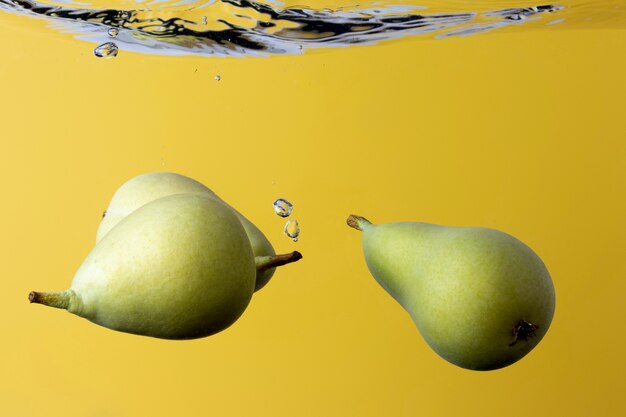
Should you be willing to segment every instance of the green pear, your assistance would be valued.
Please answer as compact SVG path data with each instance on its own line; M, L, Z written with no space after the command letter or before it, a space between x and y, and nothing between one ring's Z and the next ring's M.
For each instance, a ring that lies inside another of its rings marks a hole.
M254 292L256 273L254 255L242 224L232 211L220 202L202 195L182 194L162 198L146 204L124 218L100 240L78 269L69 290L56 293L31 292L29 301L64 309L105 327L124 332L167 339L190 339L204 337L225 329L235 322L245 310Z
M350 215L347 225L363 231L363 251L368 268L378 282L410 315L425 340L434 351L448 361L463 368L475 370L492 370L507 366L519 360L532 350L545 335L553 318L555 307L555 292L551 278L543 262L528 246L508 234L492 229L476 227L447 227L423 223L404 222L375 225L360 216Z
M257 258L258 267L255 291L264 287L269 281L273 275L277 266L296 261L302 257L297 251L290 254L276 255L272 245L261 231L251 222L221 199L211 190L199 182L188 177L174 173L164 172L158 172L140 175L129 180L116 191L104 215L97 232L97 243L122 219L140 207L149 202L172 194L195 194L204 195L217 200L231 208L241 222L249 238L253 252Z

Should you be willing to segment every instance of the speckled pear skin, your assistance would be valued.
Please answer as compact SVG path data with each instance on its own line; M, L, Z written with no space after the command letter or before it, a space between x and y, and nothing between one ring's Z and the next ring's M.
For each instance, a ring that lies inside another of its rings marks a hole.
M187 194L165 197L146 204L124 218L100 240L77 271L69 291L70 298L67 310L100 325L123 332L168 339L192 339L211 335L227 328L237 320L246 308L253 294L256 276L254 256L242 224L231 210L216 200L200 195Z
M551 323L555 308L555 293L551 277L541 259L526 245L512 236L496 230L476 227L446 227L423 223L393 223L378 225L362 222L363 249L368 268L378 282L411 316L418 329L432 349L446 360L461 367L473 370L492 370L507 366L519 360L532 350L545 335ZM514 330L522 320L535 326L525 335L522 328L516 337Z
M197 194L204 195L217 200L229 207L234 212L241 222L247 234L255 256L266 256L275 255L275 251L269 241L259 229L242 215L221 199L211 190L196 180L179 174L167 172L158 172L139 175L131 179L122 185L115 193L105 213L98 229L96 241L100 241L119 221L140 207L149 202L167 196L177 194ZM255 291L264 287L274 274L276 268L270 268L257 272Z

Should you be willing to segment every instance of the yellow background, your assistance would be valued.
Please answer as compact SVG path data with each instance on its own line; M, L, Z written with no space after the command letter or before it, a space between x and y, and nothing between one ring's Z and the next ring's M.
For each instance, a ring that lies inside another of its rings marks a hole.
M170 58L122 52L113 60L95 60L92 45L46 28L46 22L2 13L0 17L0 121L1 234L0 415L9 417L264 416L624 416L626 252L626 128L624 122L626 30L611 29L505 30L489 35L435 41L412 37L375 46L309 52L304 55L246 59ZM210 338L181 343L116 333L69 314L27 303L29 290L53 291L67 288L77 267L92 247L100 215L117 187L136 174L160 170L176 171L202 181L258 225L281 252L300 250L305 259L278 271L271 283L255 296L243 317L231 328ZM375 222L410 220L450 225L481 225L505 230L536 249L551 271L558 295L554 323L543 342L521 362L502 370L484 373L462 370L437 357L419 336L408 315L378 286L368 272L361 253L359 233L344 225L348 213L360 214ZM282 234L283 221L272 212L271 203L277 196L292 200L303 233L296 244Z

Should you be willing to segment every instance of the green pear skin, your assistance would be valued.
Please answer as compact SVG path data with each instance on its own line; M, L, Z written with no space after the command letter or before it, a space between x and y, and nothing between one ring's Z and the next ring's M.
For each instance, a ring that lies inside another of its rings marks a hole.
M447 227L424 223L406 222L375 225L361 217L352 215L348 220L348 225L363 231L363 251L368 268L377 281L409 314L429 346L444 359L460 367L473 370L492 370L508 366L528 354L542 339L550 326L555 310L555 292L551 278L543 262L528 246L512 236L496 230L477 227Z
M30 293L30 301L61 308L105 327L124 332L167 339L193 339L211 335L227 328L239 318L246 308L254 291L256 272L254 256L243 226L234 213L220 202L202 195L183 194L165 197L146 204L123 219L101 239L79 268L68 291L57 293Z
M156 172L140 175L129 180L116 191L104 215L97 232L97 243L122 219L140 207L149 202L169 195L180 194L200 194L218 200L232 209L241 222L249 238L255 257L267 257L276 255L272 245L262 232L251 222L221 199L211 190L196 180L179 174L167 172ZM264 287L274 275L275 267L260 269L257 273L255 291Z

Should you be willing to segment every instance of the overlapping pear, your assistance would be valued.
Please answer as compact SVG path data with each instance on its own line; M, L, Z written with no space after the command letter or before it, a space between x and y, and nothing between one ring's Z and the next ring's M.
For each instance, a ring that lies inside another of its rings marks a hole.
M237 320L246 308L253 294L256 276L256 270L253 253L241 223L228 207L207 197L198 195L174 195L150 202L127 216L98 243L79 268L68 290L57 293L31 292L30 301L61 308L106 327L124 332L169 339L189 339L207 336L225 329Z
M156 172L139 175L127 181L116 191L108 207L103 214L103 218L98 228L96 240L100 240L122 219L140 207L151 201L170 195L179 194L194 194L203 195L221 202L231 208L242 224L250 241L252 248L259 265L255 287L255 291L261 289L269 282L275 271L275 266L281 265L281 259L285 261L291 259L292 254L280 255L277 259L272 245L262 232L250 221L221 199L207 187L194 179L179 174L168 172ZM271 262L277 264L273 266L267 264Z
M212 335L232 325L246 309L255 290L259 288L259 276L267 282L275 267L300 260L299 252L274 256L272 246L258 229L205 187L191 179L173 174L143 176L124 185L116 194L99 228L96 245L79 268L68 290L60 292L30 292L29 301L67 310L100 325L123 332L168 339L192 339ZM255 257L255 251L270 254ZM180 192L182 187L191 192Z

